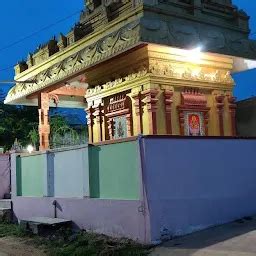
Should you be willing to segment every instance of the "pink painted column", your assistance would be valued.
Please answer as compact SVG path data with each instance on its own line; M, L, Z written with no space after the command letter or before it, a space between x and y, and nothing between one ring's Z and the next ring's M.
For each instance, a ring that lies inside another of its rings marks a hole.
M50 129L49 118L48 113L49 115L49 97L48 93L40 93L39 98L39 128L40 146L39 150L46 150L50 148L49 141Z

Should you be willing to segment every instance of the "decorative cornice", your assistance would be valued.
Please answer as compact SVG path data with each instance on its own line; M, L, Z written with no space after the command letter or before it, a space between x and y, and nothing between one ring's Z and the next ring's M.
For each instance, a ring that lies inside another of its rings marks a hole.
M117 31L112 33L93 44L89 45L82 50L68 57L62 61L41 72L31 79L37 82L29 84L18 84L13 87L9 92L6 98L5 103L9 103L20 98L36 92L45 88L52 84L63 81L70 76L81 72L88 67L106 59L111 56L120 53L126 49L131 47L139 42L139 22L135 21Z
M102 93L110 89L115 88L127 82L131 82L136 79L138 78L145 77L148 73L147 69L144 69L140 71L139 72L130 74L125 77L116 79L116 80L108 82L108 83L101 85L99 85L93 88L89 89L87 89L86 96L87 97L95 96L96 95L100 93Z
M201 67L186 67L186 65L155 60L150 60L148 69L145 67L144 69L138 72L130 74L122 78L117 79L95 87L87 90L86 97L90 97L98 95L99 93L103 93L107 91L121 86L128 82L131 82L139 78L144 77L147 75L162 77L170 79L185 80L197 82L211 83L232 86L234 85L234 81L229 71L225 70L212 69Z
M150 74L159 76L192 81L197 81L211 83L223 84L232 86L234 85L234 81L229 71L225 70L215 69L210 70L209 68L199 67L198 66L194 67L182 64L172 63L164 61L154 60L150 60L149 66L149 70Z

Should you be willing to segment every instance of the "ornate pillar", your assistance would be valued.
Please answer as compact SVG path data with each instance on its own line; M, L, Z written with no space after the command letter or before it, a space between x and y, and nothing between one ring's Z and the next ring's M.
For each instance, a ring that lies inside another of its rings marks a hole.
M236 122L236 112L237 106L235 102L236 102L236 98L232 96L228 96L229 110L231 120L232 136L236 136L237 135Z
M108 124L109 139L112 140L114 139L114 122L113 118L109 118L107 122Z
M50 132L49 115L48 117L49 111L49 97L48 93L40 93L39 97L38 101L39 99L39 130L40 146L40 150L45 150L49 149L49 138Z
M102 110L103 112L103 107L101 103L99 103L95 108L94 106L94 110L95 110L93 115L94 115L96 119L96 123L98 130L98 141L96 142L100 142L104 140L103 135L103 115Z
M204 112L204 119L205 131L205 135L208 136L208 132L209 120L209 113L208 112Z
M180 111L179 113L180 127L180 134L181 136L185 136L185 128L184 130L185 126L185 120L184 111Z
M143 129L142 122L142 109L141 94L139 93L135 94L133 94L132 97L135 101L134 104L135 112L137 120L137 124L136 131L137 129L137 134L142 134Z
M224 125L223 120L224 106L224 102L225 96L221 95L217 95L215 98L216 102L217 112L218 112L219 126L219 130L220 136L224 136Z
M147 90L142 92L142 96L143 94L145 97L144 102L146 105L149 117L149 134L157 134L157 122L156 118L157 104L158 100L156 97L158 93L158 90L156 89L149 89Z
M130 113L126 115L126 119L127 129L127 136L130 137L132 136L132 116Z
M91 107L90 107L86 109L85 110L87 114L86 118L87 118L88 131L89 135L89 143L93 143L94 141L93 127L94 123L94 114L93 116L94 109Z
M164 93L165 112L166 126L166 134L172 134L172 117L171 113L172 111L173 95L173 91L165 90Z

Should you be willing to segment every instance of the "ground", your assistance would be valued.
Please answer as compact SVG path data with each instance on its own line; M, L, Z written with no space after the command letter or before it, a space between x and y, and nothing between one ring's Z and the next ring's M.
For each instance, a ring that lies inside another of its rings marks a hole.
M55 256L129 256L146 256L149 252L148 247L143 246L127 239L117 239L108 237L104 235L100 235L85 231L79 231L75 232L70 229L62 228L54 232L55 233L49 232L43 236L34 235L23 230L17 225L13 224L3 223L0 222L0 256L42 256L46 255Z
M229 224L213 228L199 232L167 242L160 246L154 249L150 255L155 256L256 256L256 218L244 218L246 219L238 220Z
M151 250L148 250L130 241L113 239L106 237L85 232L81 232L77 234L71 234L69 230L50 237L44 238L36 236L30 236L19 229L17 226L8 224L0 224L0 256L29 256L33 255L37 256L56 255L60 256L64 255L68 256L73 255L80 256L146 256L151 251L150 256L256 256L256 218L247 217L228 224L216 227L179 238L174 239L159 246Z
M22 238L6 237L8 238L1 238L0 241L0 256L29 256L33 255L38 256L44 256L46 255L42 250L35 248L35 246L29 244L30 241L26 239Z

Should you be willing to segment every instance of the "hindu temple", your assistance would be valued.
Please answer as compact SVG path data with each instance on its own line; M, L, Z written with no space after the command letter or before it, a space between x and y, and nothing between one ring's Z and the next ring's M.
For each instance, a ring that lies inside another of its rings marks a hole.
M256 215L256 195L255 138L244 138L237 136L236 117L236 100L233 94L234 82L232 74L256 67L256 42L250 39L249 17L229 0L87 0L79 21L66 35L62 34L39 47L35 52L28 54L27 60L19 62L15 68L15 86L8 92L5 104L38 106L39 119L40 151L15 151L4 158L11 174L4 180L6 192L0 189L0 194L11 193L10 212L23 226L46 224L39 221L67 221L77 228L111 236L129 238L145 244L158 244L162 241L232 221L234 225L240 225L240 221L248 221L248 216ZM89 143L51 148L51 133L49 108L56 107L80 108L87 118L89 137Z
M6 104L29 105L38 106L39 116L40 150L49 148L49 108L54 106L76 108L84 108L86 112L89 132L89 141L93 143L135 136L140 134L149 135L226 136L236 136L235 118L236 112L235 98L232 93L234 85L231 73L248 69L248 64L252 59L256 59L256 42L249 39L249 18L245 12L233 5L232 0L87 0L79 21L67 35L60 34L58 39L54 38L39 47L34 53L29 53L27 60L18 63L15 68L17 85L11 89L5 101Z

